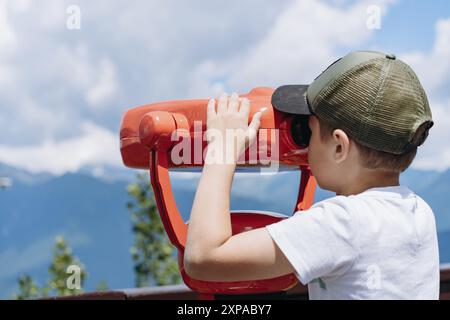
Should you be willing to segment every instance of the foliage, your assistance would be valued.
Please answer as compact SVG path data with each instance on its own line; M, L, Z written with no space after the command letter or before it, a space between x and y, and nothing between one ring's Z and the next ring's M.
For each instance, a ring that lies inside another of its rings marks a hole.
M50 295L55 295L59 296L79 294L83 292L82 287L87 275L84 267L77 257L73 256L72 251L70 247L62 236L56 236L53 251L52 261L48 270L50 278L46 286L39 287L34 281L31 276L25 274L18 279L19 293L13 296L14 299L24 300L27 299L36 299L42 297L47 297Z
M132 199L127 203L127 207L130 211L133 225L133 231L135 235L135 241L134 245L131 249L131 253L134 264L135 278L135 283L137 287L156 285L165 285L181 283L181 278L175 254L175 248L169 241L157 209L147 174L138 174L136 182L132 183L128 186L128 192Z
M135 242L130 250L134 264L135 282L137 287L160 285L178 284L182 282L176 258L176 249L169 241L157 209L147 174L138 174L136 181L128 186L127 191L131 198L127 205L133 225L132 229L135 236ZM21 300L52 296L61 296L78 294L83 292L83 285L87 275L85 268L79 259L74 256L70 247L62 236L56 236L53 250L52 261L48 269L50 279L47 284L41 287L35 283L30 275L24 274L18 279L19 293L12 297ZM96 291L105 291L109 289L106 281L102 281L96 287ZM79 270L79 281L72 281Z
M37 285L29 275L22 275L18 280L19 289L19 293L13 296L14 299L20 300L31 299L35 299L39 297L39 288Z
M65 240L61 235L55 238L55 245L53 251L53 257L52 262L48 270L51 278L48 284L49 289L54 292L59 296L78 294L82 292L82 288L86 277L86 272L84 267L77 257L73 256L71 248L67 244ZM78 287L76 284L76 280L74 279L75 283L71 283L71 273L75 277L79 276L80 279ZM75 267L73 271L68 267L70 266ZM77 288L72 288L74 284ZM79 271L79 275L77 275L77 271Z

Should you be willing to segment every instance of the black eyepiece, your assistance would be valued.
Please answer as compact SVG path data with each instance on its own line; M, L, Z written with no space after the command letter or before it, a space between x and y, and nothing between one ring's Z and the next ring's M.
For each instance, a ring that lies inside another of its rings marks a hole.
M291 134L294 141L299 147L305 148L309 146L311 136L311 132L308 123L309 116L305 115L297 115L299 116L294 116L291 123Z

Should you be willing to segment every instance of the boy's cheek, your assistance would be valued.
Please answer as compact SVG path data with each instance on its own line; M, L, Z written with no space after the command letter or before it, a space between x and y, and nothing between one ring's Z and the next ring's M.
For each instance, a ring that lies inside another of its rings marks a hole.
M309 149L308 150L308 162L310 166L311 171L314 176L321 176L320 171L324 171L325 167L327 167L326 163L326 159L324 157L324 150L315 145L310 145Z
M316 157L314 148L311 148L311 145L308 150L308 162L310 166L312 172L314 175L314 171L316 167Z

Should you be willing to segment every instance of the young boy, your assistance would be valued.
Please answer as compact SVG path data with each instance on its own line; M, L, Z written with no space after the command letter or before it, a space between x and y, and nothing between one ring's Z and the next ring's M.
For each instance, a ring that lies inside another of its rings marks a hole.
M233 281L272 278L293 272L303 284L308 284L310 299L439 299L439 266L437 236L433 212L426 202L406 187L399 185L399 175L413 162L418 146L424 142L433 123L426 95L417 77L411 68L394 56L376 52L352 52L335 62L308 86L292 85L279 87L272 96L272 106L281 111L308 116L311 133L308 154L311 170L321 188L336 192L336 197L317 203L310 208L278 223L232 236L229 212L230 190L237 161L222 163L207 161L200 180L191 213L185 253L185 271L195 279L215 281ZM225 94L220 97L216 112L214 99L209 102L207 128L225 135L227 131L243 132L250 144L255 138L262 112L257 112L248 126L249 101L234 94L229 98ZM225 157L228 150L214 140L209 142L206 158L212 157L210 149ZM242 139L236 139L237 151L230 155L234 161L245 148Z

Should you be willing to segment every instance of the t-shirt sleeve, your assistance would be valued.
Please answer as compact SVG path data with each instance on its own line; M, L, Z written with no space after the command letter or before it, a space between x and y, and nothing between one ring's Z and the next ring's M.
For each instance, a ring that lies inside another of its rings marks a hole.
M356 235L358 231L356 219L352 213L347 198L342 196L338 196L318 203L308 210L297 212L291 217L271 225L266 226L272 238L295 269L295 275L304 285L317 278L342 274L350 268L357 257Z

